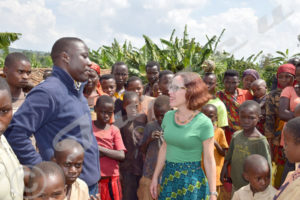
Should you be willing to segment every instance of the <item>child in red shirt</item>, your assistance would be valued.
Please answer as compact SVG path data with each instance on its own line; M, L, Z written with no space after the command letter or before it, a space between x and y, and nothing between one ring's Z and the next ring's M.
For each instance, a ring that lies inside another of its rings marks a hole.
M110 96L104 95L99 97L96 103L95 107L95 111L97 115L97 120L93 122L93 131L95 136L97 140L100 153L101 173L101 179L99 183L99 190L101 195L101 199L110 200L122 200L122 195L121 186L119 176L119 161L124 160L126 150L121 137L120 130L115 126L110 124L110 119L114 111L114 101Z

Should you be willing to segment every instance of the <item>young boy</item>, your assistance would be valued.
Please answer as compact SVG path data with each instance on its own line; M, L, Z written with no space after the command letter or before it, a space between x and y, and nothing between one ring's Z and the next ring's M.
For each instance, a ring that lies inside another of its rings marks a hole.
M100 83L102 87L103 92L107 94L108 95L113 98L114 102L116 99L114 95L116 91L116 81L113 75L109 74L105 74L100 77Z
M149 61L146 66L146 76L148 81L148 85L147 83L144 88L145 88L143 94L149 96L154 97L153 89L154 84L158 81L160 69L160 66L158 62L153 61Z
M169 103L169 97L164 95L157 97L154 104L154 111L156 120L152 122L148 122L144 130L143 137L141 144L141 149L145 156L143 170L143 175L139 183L139 187L137 193L139 200L153 200L149 189L151 184L152 177L156 165L158 153L160 148L163 141L163 135L161 125L163 118L165 113L171 109Z
M19 161L6 139L6 138L3 134L9 125L12 118L12 99L9 86L4 78L0 77L0 153L1 163L0 174L1 172L0 180L1 190L0 195L0 199L10 200L14 199L15 200L23 200L24 184L23 179L24 175L24 171L22 170L22 166Z
M121 137L120 130L115 126L110 124L110 119L112 116L114 108L114 103L112 97L104 95L99 97L95 106L95 110L97 114L97 120L93 122L93 131L98 143L100 153L101 173L101 179L99 183L99 190L101 195L101 199L110 200L122 200L122 193L119 175L119 161L124 160L126 150Z
M21 53L15 52L16 53L11 53L5 58L4 67L3 71L6 77L7 83L9 84L11 92L13 105L13 113L15 113L25 100L26 94L23 90L29 83L29 80L31 72L31 65L29 60L25 55Z
M244 170L243 175L244 179L249 182L249 184L241 188L237 191L234 194L232 200L272 200L275 195L277 191L274 187L270 185L270 177L271 171L267 161L263 156L256 154L254 154L247 157L244 162L243 169Z
M225 135L223 129L217 127L216 125L218 120L217 115L217 107L211 104L207 104L202 107L201 111L208 117L209 117L214 125L214 130L215 128L214 135L214 147L215 145L214 151L214 155L216 163L216 171L217 177L216 179L217 183L216 183L218 195L218 199L222 199L222 200L227 199L229 199L225 197L228 192L225 192L225 191L220 180L220 176L222 168L224 163L224 159L225 153L228 148L228 146Z
M230 145L231 138L234 132L241 129L240 127L239 118L239 108L242 103L247 100L252 99L252 96L248 90L243 90L239 88L238 89L239 82L240 84L239 76L238 72L230 69L225 72L223 81L225 90L223 91L219 91L216 96L225 104L227 110L228 116L228 127L225 128L225 133L228 145L229 143Z
M79 178L80 173L81 174L84 157L84 150L82 146L76 141L72 139L64 139L56 144L54 150L54 155L52 161L56 162L62 169L64 173L66 188L66 198L73 200L89 200L89 192L87 184Z
M212 96L212 100L211 98L207 103L207 104L211 104L217 107L217 115L218 113L217 120L217 124L219 128L224 128L228 126L227 110L223 102L217 97L216 96L216 92L215 90L217 82L217 78L215 74L213 73L205 73L203 80L206 84L208 88L209 92Z
M143 86L142 81L139 77L133 76L129 78L126 85L126 90L128 91L132 91L137 93L139 97L140 105L141 110L147 117L148 122L156 120L155 119L154 111L153 107L154 101L155 99L152 97L145 95L143 95Z
M265 123L266 111L265 105L267 94L267 87L266 82L262 79L258 79L251 83L251 89L253 93L253 100L260 104L261 110L261 114L260 119L257 125L258 130L264 135L264 127Z
M140 178L141 178L143 165L143 156L140 150L140 144L143 137L143 133L147 120L145 114L140 114L139 104L140 106L139 97L135 92L129 92L124 93L123 104L124 114L126 114L122 116L123 123L120 128L123 141L127 150L124 161L120 165L120 172L122 176L122 180L123 200L137 200L137 191Z
M172 80L174 77L174 73L168 70L164 70L159 73L159 78L158 82L159 90L163 96L164 95L169 96L169 85L171 84Z
M256 126L260 116L261 112L260 107L258 103L252 100L245 101L240 107L239 112L240 123L242 130L235 132L232 138L228 152L225 157L224 165L222 169L221 176L221 182L225 181L227 177L227 168L230 163L231 165L231 177L233 185L232 193L235 191L248 184L242 177L243 171L243 165L245 158L249 155L253 154L257 154L261 155L267 159L270 167L271 167L271 162L269 146L265 136L264 136L257 130Z
M300 168L299 164L300 160L300 131L299 133L300 127L300 117L296 117L288 122L284 128L283 130L284 138L284 146L285 154L287 158L290 163L296 163L295 166L295 171L290 172L287 176L284 183L283 183L278 191L278 192L274 198L274 200L290 200L299 199L300 193L299 187L300 185Z
M60 166L58 166L55 162L45 161L47 162L42 162L38 164L33 167L30 173L29 182L28 184L29 186L28 190L30 191L28 194L27 199L32 200L42 200L46 199L61 200L65 200L66 195L65 180L64 172L62 170Z
M125 83L127 82L128 76L128 68L126 64L122 62L116 62L112 67L111 75L112 74L113 74L115 78L116 82L116 91L114 95L117 99L123 100L123 96L125 91Z

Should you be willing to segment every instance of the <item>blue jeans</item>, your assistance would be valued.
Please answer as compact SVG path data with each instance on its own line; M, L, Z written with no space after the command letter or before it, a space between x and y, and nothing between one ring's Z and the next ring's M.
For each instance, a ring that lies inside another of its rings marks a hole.
M95 184L88 187L89 191L89 195L91 196L91 195L95 196L97 196L95 195L99 193L98 188L98 183Z

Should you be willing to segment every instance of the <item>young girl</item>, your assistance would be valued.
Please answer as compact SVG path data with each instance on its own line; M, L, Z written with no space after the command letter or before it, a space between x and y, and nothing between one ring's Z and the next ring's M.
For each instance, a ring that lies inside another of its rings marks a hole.
M233 135L231 143L228 152L225 157L225 162L221 174L221 181L224 182L227 178L227 166L231 163L231 177L233 185L232 194L239 189L244 186L248 184L243 178L243 164L246 157L252 154L257 154L261 155L267 159L271 168L271 161L268 142L264 136L257 130L256 126L261 112L260 107L258 103L252 100L248 100L241 105L239 109L239 113L240 123L242 130L238 131Z
M110 199L118 200L122 199L121 193L122 194L120 181L119 176L119 161L124 160L125 156L124 150L126 150L121 137L120 130L115 126L110 124L110 120L113 113L114 107L114 103L111 97L106 95L102 95L97 101L95 107L95 111L97 115L97 120L93 122L93 131L98 143L100 153L101 173L101 179L99 185L99 190L101 195L101 199L112 200Z

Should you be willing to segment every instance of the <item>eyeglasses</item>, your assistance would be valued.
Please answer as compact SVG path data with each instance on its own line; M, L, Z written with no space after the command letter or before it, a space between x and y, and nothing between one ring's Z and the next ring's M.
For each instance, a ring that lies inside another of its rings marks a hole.
M186 87L182 86L173 85L169 85L168 90L171 91L176 92L180 89L186 89Z

